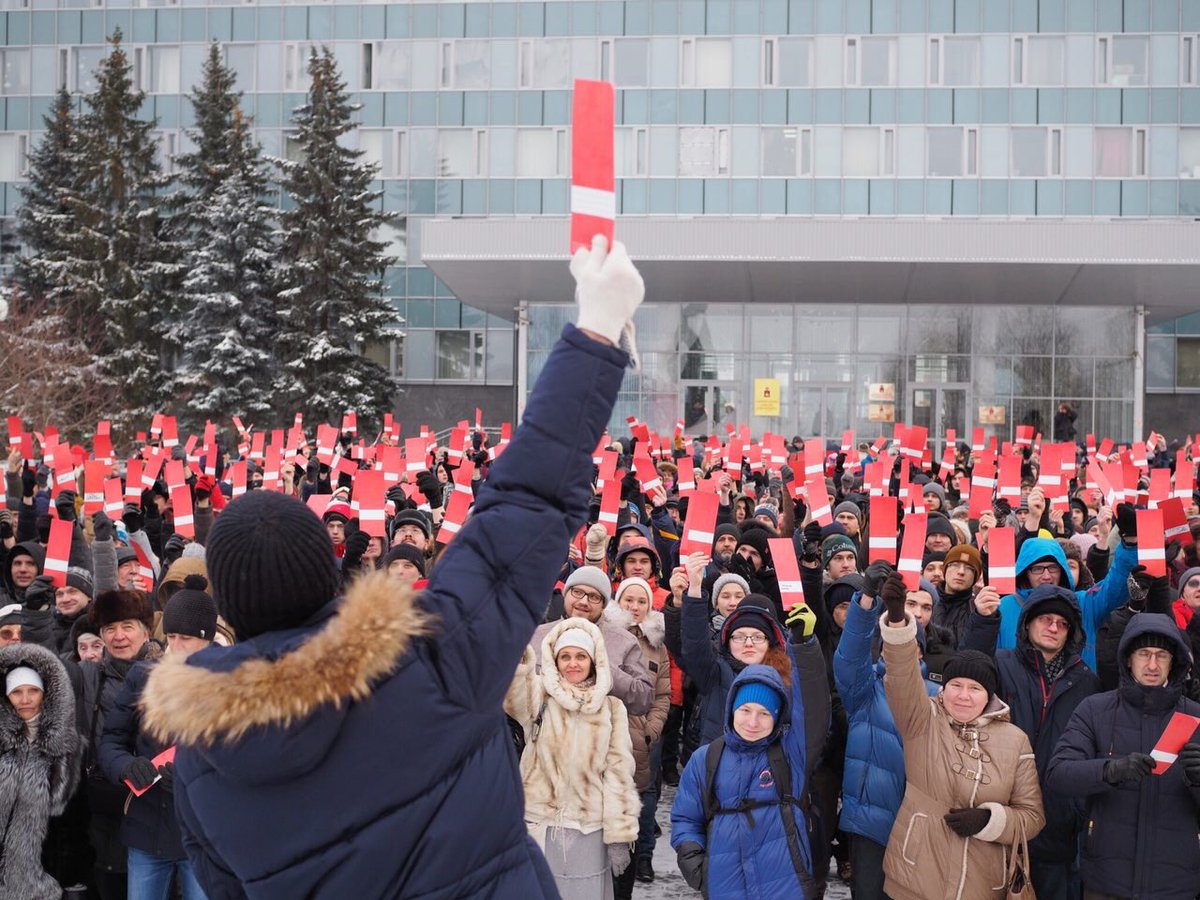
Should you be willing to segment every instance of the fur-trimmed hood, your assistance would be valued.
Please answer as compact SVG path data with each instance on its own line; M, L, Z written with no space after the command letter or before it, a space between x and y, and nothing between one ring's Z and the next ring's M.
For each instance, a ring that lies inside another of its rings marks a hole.
M254 781L279 781L294 777L319 764L337 736L349 705L369 698L376 682L399 665L414 639L430 632L433 618L415 603L415 593L378 571L355 580L338 606L330 605L302 628L264 634L231 648L210 647L181 662L167 655L151 674L141 701L145 727L161 741L195 746L215 768ZM305 722L303 752L291 753L290 727ZM227 770L222 762L236 755L236 765Z
M644 620L640 625L635 625L628 610L622 608L615 603L610 603L605 609L603 618L608 622L632 633L636 636L640 632L650 646L656 649L662 646L665 640L665 618L661 611L651 609Z
M24 665L32 669L42 678L44 694L43 704L38 723L38 732L33 745L35 750L47 757L66 757L78 752L79 740L75 720L75 698L65 667L52 652L38 645L18 643L0 649L0 684L11 670ZM13 706L6 699L0 700L0 752L6 752L27 741L25 723L17 714Z
M541 658L540 678L546 694L567 710L588 713L596 713L602 708L612 688L612 675L602 632L597 626L582 618L568 618L555 624L544 637L540 650ZM588 634L595 643L595 653L593 659L593 679L585 686L568 684L559 673L555 662L554 645L562 633L571 629L578 629Z

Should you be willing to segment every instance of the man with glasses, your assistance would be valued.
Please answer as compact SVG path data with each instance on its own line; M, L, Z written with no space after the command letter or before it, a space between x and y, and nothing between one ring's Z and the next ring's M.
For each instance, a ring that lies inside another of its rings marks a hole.
M961 647L994 653L999 677L997 695L1009 705L1011 720L1026 733L1033 749L1043 797L1047 825L1030 843L1031 877L1038 900L1075 900L1081 893L1077 849L1083 810L1078 798L1054 793L1046 784L1047 770L1057 744L1076 709L1087 698L1101 690L1099 676L1080 657L1084 638L1082 614L1074 592L1049 582L1033 589L1021 610L1017 628L1018 648L994 651L1000 623L995 590L986 588L980 593L975 614L971 616ZM1052 563L1035 563L1029 567L1031 578L1048 578Z
M1193 734L1175 756L1177 744L1167 753L1153 751L1176 712L1200 717L1200 704L1183 697L1183 682L1193 661L1185 639L1169 616L1142 612L1132 617L1118 648L1122 680L1118 689L1086 698L1075 711L1049 763L1045 783L1060 795L1079 798L1085 806L1088 835L1083 845L1081 868L1084 900L1139 897L1193 898L1200 883L1200 847L1196 835L1200 806L1200 745Z
M1021 611L1034 589L1046 585L1068 588L1075 594L1082 616L1083 643L1081 654L1083 660L1094 672L1096 668L1095 640L1102 626L1113 611L1126 604L1129 599L1128 578L1137 561L1137 534L1134 507L1122 503L1117 509L1117 533L1112 536L1113 549L1108 552L1111 558L1107 576L1089 591L1078 591L1065 556L1056 540L1045 538L1029 538L1020 545L1015 567L1017 591L1001 598L999 632L996 643L997 649L1014 649L1018 647L1019 622Z
M593 566L580 566L568 579L563 588L563 618L577 617L586 619L598 627L602 633L612 673L612 695L622 701L630 715L644 715L649 712L654 700L654 685L644 664L641 649L637 639L620 625L603 616L604 608L611 598L611 586L607 576L601 569ZM540 667L542 641L555 623L549 622L539 626L534 633L530 643Z

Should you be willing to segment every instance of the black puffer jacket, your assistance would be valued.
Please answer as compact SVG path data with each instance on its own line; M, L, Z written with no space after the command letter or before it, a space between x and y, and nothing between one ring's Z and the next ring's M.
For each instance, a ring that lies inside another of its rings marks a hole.
M1152 751L1175 711L1200 717L1200 704L1183 698L1180 683L1193 658L1173 620L1160 614L1140 613L1132 618L1118 647L1122 668L1120 688L1085 698L1073 715L1048 767L1046 782L1057 793L1084 799L1089 825L1081 860L1083 886L1106 895L1159 900L1194 900L1200 880L1200 843L1197 839L1197 822L1200 815L1200 790L1186 785L1181 765L1173 764L1162 773L1114 786L1103 780L1107 760ZM1167 640L1174 649L1169 681L1163 687L1145 687L1135 682L1125 662L1137 637L1151 633Z

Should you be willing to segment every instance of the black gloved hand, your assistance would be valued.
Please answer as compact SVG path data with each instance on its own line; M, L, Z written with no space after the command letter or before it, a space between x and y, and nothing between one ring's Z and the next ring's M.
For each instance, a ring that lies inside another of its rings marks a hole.
M36 491L36 470L28 465L22 468L22 491L24 497L33 497Z
M73 522L76 518L76 503L77 495L76 491L67 489L60 492L55 499L55 505L59 518L64 521Z
M1137 536L1137 526L1136 509L1132 504L1126 503L1121 503L1116 507L1115 516L1115 521L1121 535L1122 539L1126 539Z
M735 551L730 560L728 566L729 572L740 576L753 586L757 579L757 573L754 567L753 562Z
M820 544L822 527L819 522L814 520L805 527L803 532L805 544L814 543Z
M1123 757L1116 757L1108 760L1105 764L1103 770L1103 780L1113 786L1126 782L1139 782L1151 772L1156 764L1155 760L1147 754L1136 752Z
M175 768L174 763L168 762L158 767L157 771L161 778L158 786L169 792L173 793L175 778Z
M887 577L882 586L879 595L883 602L887 611L887 622L892 625L900 625L906 622L905 606L907 597L907 589L903 579L898 572L893 572Z
M873 598L878 597L881 587L893 570L891 565L882 561L875 561L868 566L864 574L865 585L863 593L865 597Z
M408 504L407 496L401 486L398 484L389 488L386 492L385 499L393 503L397 511L406 508Z
M169 567L174 561L180 558L187 544L187 539L179 533L173 533L166 541L163 546L163 560L165 567Z
M113 541L115 537L115 525L109 516L104 511L99 511L93 515L93 532L95 541Z
M309 459L305 469L305 476L307 480L314 483L318 481L320 473L320 464L315 455Z
M1200 743L1188 742L1182 749L1178 757L1178 762L1183 770L1185 781L1192 787L1200 787Z
M131 534L143 530L145 522L144 515L138 505L134 504L127 504L124 508L122 515L122 519L126 527L127 532Z
M12 524L10 515L0 516L0 542L14 537L15 533ZM3 510L3 512L8 513L8 510Z
M488 461L488 454L486 450L481 450L471 454L471 458L477 467L486 464Z
M169 492L164 482L160 481L155 483L154 489L148 489L142 493L141 500L141 512L146 520L161 518L161 514L155 498L160 494L165 497L169 497Z
M979 833L989 822L991 815L991 811L984 808L952 808L944 817L947 826L958 835L965 838Z
M31 611L39 611L53 605L55 601L56 588L50 575L39 575L34 580L25 590L24 601L25 608Z
M633 471L629 471L622 480L621 485L621 502L635 501L640 503L641 493L640 483L636 475Z
M158 771L151 760L141 757L135 757L125 768L121 776L123 781L127 781L139 790L149 787L158 775Z
M343 571L359 568L363 555L369 547L371 538L365 531L357 530L345 537L342 565Z
M416 475L417 488L426 498L432 510L442 506L442 486L435 475L428 471L422 471Z

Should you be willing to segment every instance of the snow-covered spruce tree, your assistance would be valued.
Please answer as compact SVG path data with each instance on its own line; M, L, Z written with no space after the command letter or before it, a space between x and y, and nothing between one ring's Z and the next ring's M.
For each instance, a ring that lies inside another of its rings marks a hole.
M138 118L145 95L131 83L131 66L118 30L110 40L111 50L96 70L96 89L84 97L84 110L78 122L79 139L69 156L77 182L61 194L67 208L80 227L66 241L69 258L67 275L81 319L99 318L103 334L96 354L106 375L120 387L123 408L114 410L114 425L128 429L145 423L162 404L165 377L161 357L164 330L174 326L163 313L170 308L169 284L171 274L178 269L173 246L162 236L163 192L170 180L161 172L152 131L156 123Z
M389 405L394 384L385 370L359 352L365 342L385 340L396 313L382 295L380 277L389 261L383 244L373 236L394 217L380 211L380 192L371 189L377 167L360 162L361 152L345 148L338 140L354 127L350 117L356 108L351 104L329 49L309 57L310 87L306 104L295 111L295 138L302 154L299 161L279 160L282 186L293 204L281 214L280 291L280 325L277 343L282 365L279 396L306 413L307 421L334 421L347 409L357 409L360 420L378 420Z
M274 208L264 201L269 187L259 148L239 107L240 94L233 91L234 73L222 63L219 48L214 43L204 68L202 82L191 98L196 114L197 129L189 134L197 149L178 158L180 193L173 224L186 251L179 303L182 340L180 362L172 377L171 396L182 421L195 431L208 419L225 424L235 415L265 427L275 406L273 341L277 330L274 282Z
M42 118L46 131L29 156L28 182L20 188L23 201L16 214L16 232L24 254L15 261L13 273L14 297L37 305L44 315L61 315L69 329L79 335L84 326L72 307L67 267L69 235L77 227L63 200L63 193L77 183L72 156L79 138L75 113L76 101L65 89L60 89L48 114Z

